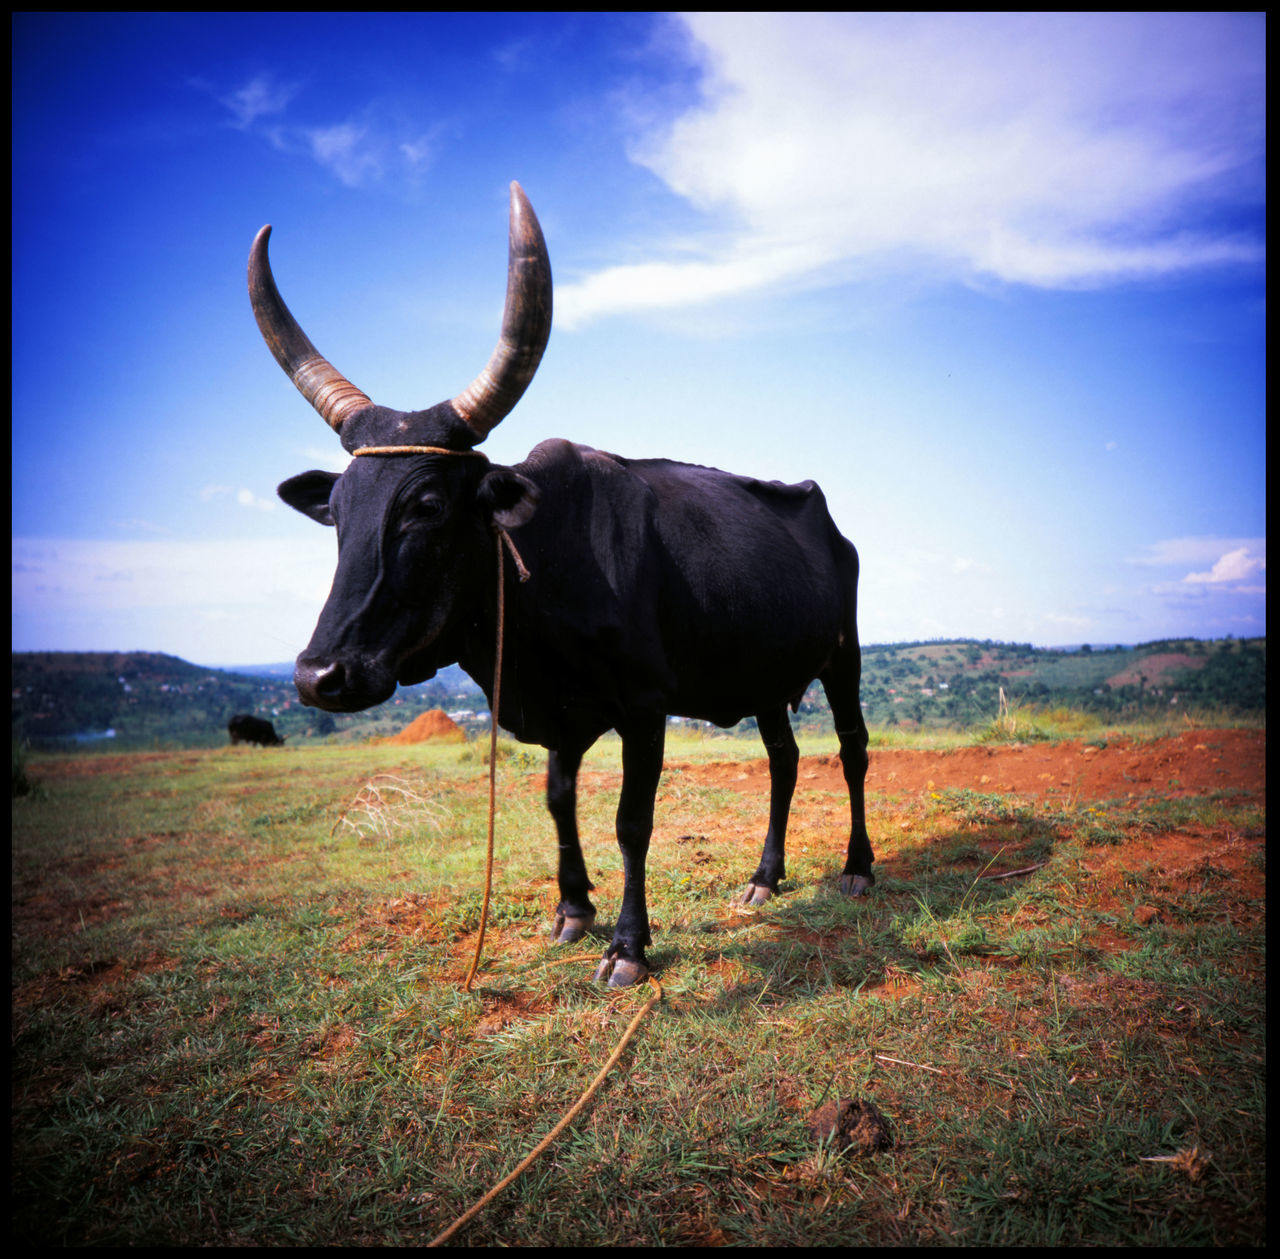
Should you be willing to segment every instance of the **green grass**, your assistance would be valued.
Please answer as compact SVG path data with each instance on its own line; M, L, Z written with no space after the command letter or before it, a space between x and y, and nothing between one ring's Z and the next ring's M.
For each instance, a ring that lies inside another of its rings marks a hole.
M666 991L594 1101L548 1153L458 1237L462 1245L585 1245L1261 1245L1265 1228L1265 815L1254 800L1225 792L1202 798L1051 802L953 789L868 802L881 874L872 897L851 903L835 890L844 832L824 822L842 800L798 792L783 893L760 911L729 906L759 854L765 802L668 771L648 868L654 963ZM589 979L618 905L622 875L613 836L619 745L604 739L587 759L581 800L584 846L602 916L598 937L560 951L544 942L555 894L554 839L535 768L515 756L502 761L496 897L476 992L460 991L479 915L487 774L473 747L228 749L105 758L31 757L24 769L39 790L13 801L13 1234L32 1245L424 1244L503 1176L572 1104L610 1053L646 991L603 992ZM870 1097L892 1125L891 1150L847 1160L815 1145L804 1120L823 1098ZM673 738L667 760L746 759L757 744ZM983 873L1043 864L1029 876L993 881Z

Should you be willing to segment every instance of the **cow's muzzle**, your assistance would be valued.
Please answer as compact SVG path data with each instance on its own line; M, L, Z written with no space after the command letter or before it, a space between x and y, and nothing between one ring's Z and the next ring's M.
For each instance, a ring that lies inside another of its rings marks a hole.
M349 663L334 659L299 656L295 664L294 682L302 702L306 705L334 712L351 712L365 709L384 701L395 691L396 680L376 678Z

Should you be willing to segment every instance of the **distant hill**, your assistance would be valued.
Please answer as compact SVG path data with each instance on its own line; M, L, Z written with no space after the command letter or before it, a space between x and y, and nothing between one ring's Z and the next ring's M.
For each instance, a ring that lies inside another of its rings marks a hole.
M874 725L908 724L962 727L996 716L1001 687L1010 703L1082 709L1096 713L1131 714L1183 705L1248 713L1265 711L1266 639L1180 639L1102 648L1052 649L989 641L959 640L873 645L864 649L862 700L867 721Z
M133 749L158 745L216 746L227 742L227 722L235 713L248 713L271 720L277 732L295 743L309 738L394 733L430 707L477 712L488 709L482 692L456 666L445 670L430 682L398 690L388 702L356 715L330 714L301 706L292 682L292 666L255 673L205 667L158 652L41 652L12 654L12 721L15 734L38 748L93 743Z
M157 746L216 746L227 742L226 723L240 711L267 718L292 746L316 738L357 739L394 736L427 709L442 708L471 736L486 728L487 706L482 691L455 665L427 683L398 689L390 701L359 714L331 714L301 706L292 684L292 665L264 665L233 670L204 667L162 653L13 653L11 711L14 735L40 748L92 744L132 749ZM869 725L961 728L993 720L1002 687L1009 702L1127 715L1179 707L1253 713L1265 710L1266 639L1179 640L1104 648L1048 649L990 641L946 640L864 646L862 702ZM812 729L830 729L831 719L820 686L814 685L799 706L798 723Z
M270 677L291 679L294 671L294 661L249 665L216 665L211 667L221 670L254 677Z

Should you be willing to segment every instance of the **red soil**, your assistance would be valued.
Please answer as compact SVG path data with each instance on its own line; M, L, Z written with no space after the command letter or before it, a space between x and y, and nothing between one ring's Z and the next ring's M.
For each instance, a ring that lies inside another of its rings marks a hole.
M1149 741L1121 738L1099 747L1077 741L964 747L951 750L871 749L866 785L868 793L891 796L948 788L1038 796L1057 794L1074 799L1107 799L1154 795L1176 797L1225 790L1239 792L1265 806L1265 729L1195 730ZM673 765L694 780L713 783L749 794L768 792L768 761L762 760ZM826 757L801 758L798 790L845 791L839 756Z

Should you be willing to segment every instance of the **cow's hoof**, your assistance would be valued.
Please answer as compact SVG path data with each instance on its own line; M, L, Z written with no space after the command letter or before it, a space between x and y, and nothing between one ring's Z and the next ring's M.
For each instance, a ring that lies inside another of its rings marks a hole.
M842 893L851 897L860 897L868 894L874 882L874 877L859 875L842 875L840 886Z
M602 983L607 982L609 987L619 987L630 986L644 981L649 974L648 967L642 962L635 962L625 958L606 955L602 960L594 976L595 982Z
M595 922L595 913L585 916L568 916L558 912L552 925L551 938L553 943L564 944L573 943L583 938L592 928Z
M765 904L772 897L773 893L767 886L752 882L748 884L744 892L737 903L744 906L757 906Z

